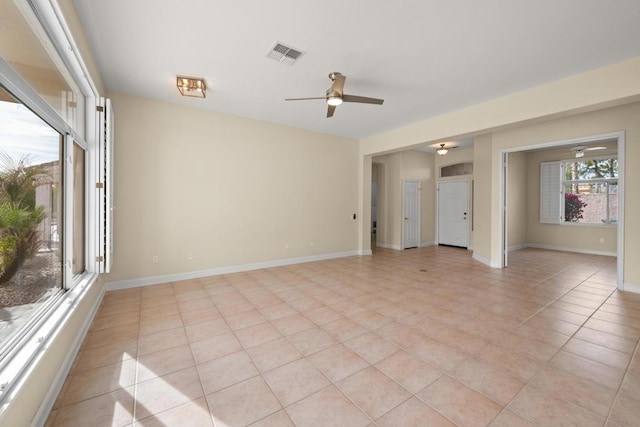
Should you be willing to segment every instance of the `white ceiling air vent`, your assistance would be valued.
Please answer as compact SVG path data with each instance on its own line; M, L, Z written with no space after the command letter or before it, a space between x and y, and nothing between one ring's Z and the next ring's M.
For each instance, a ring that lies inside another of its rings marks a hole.
M292 65L305 53L291 47L285 45L277 41L276 43L270 50L267 54L266 57L277 61L281 63L289 65Z

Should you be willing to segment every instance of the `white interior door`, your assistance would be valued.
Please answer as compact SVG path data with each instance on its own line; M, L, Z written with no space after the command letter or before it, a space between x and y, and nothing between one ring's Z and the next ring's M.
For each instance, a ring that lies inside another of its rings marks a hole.
M417 247L420 245L420 208L419 185L419 181L403 181L403 249Z
M469 225L470 221L468 181L444 181L439 183L438 190L438 244L463 247L467 248L469 243Z

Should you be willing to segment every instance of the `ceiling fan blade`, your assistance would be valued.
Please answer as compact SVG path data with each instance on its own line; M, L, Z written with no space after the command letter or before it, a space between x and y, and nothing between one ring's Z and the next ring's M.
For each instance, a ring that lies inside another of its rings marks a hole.
M343 94L342 98L344 102L347 102L364 103L382 105L384 101L385 100L381 99L366 97L358 96Z
M343 75L339 73L332 73L333 77L333 79L332 90L342 96L343 94L343 90L346 77Z
M309 97L305 98L289 98L285 99L285 101L289 101L306 100L314 100L319 99L326 100L326 97Z
M328 105L327 116L327 118L333 117L336 107L337 106L332 105Z

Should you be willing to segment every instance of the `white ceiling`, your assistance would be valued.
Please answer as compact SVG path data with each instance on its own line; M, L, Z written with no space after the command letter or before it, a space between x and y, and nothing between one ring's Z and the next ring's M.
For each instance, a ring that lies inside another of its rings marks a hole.
M389 130L544 83L640 55L640 0L483 0L341 0L241 0L74 0L108 90L223 112L341 136L360 138ZM330 83L327 74L336 70L346 75L345 93L386 99L383 106L347 103L337 107L335 117L327 119L324 100L285 102L288 97L323 96ZM208 85L207 99L181 98L175 86L175 76L180 74L204 77ZM277 40L307 53L293 67L264 57Z

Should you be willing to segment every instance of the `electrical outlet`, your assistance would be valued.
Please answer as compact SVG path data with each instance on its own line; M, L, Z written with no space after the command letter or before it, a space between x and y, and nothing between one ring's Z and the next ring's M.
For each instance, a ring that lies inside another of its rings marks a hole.
M194 258L194 256L193 252L188 252L187 255L187 259L191 259L190 260Z
M152 262L153 264L157 264L159 261L159 259L157 255L153 255L155 256L152 256Z
M313 247L314 247L315 244L314 241L310 241L310 246Z
M290 244L288 243L289 242L285 243L285 249L289 249L290 248Z
M601 244L604 244L605 243L605 239L604 238L600 238L599 240Z

